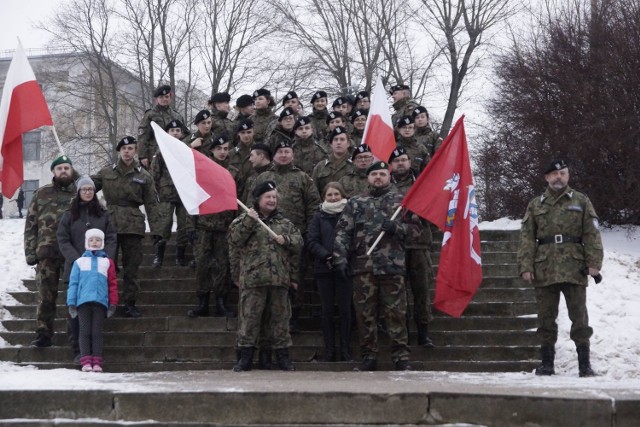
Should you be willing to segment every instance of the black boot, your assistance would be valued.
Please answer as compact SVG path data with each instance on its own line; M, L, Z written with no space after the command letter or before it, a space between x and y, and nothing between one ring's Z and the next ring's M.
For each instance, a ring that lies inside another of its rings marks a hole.
M135 301L130 301L125 304L125 315L126 317L137 318L141 317L141 313L139 311L135 306Z
M186 247L187 246L177 246L176 249L176 265L181 266L185 266L187 265L185 257Z
M578 345L577 348L579 367L579 377L592 377L597 375L592 369L590 363L590 349L588 345Z
M166 240L160 240L155 246L155 256L152 263L152 267L155 269L160 268L163 264L163 260L166 248L167 242Z
M273 368L272 355L272 350L270 349L260 349L259 352L259 363L258 365L259 369L268 370L272 370Z
M417 335L418 345L423 346L429 348L433 348L434 344L429 336L428 331L428 326L426 325L417 324Z
M299 332L299 326L298 321L300 312L300 308L298 307L293 307L292 309L292 313L291 317L289 321L289 330L290 334L294 334Z
M326 347L324 350L324 361L327 362L335 362L336 360L336 348Z
M226 307L225 302L225 297L219 295L216 299L216 305L215 316L218 317L224 317L233 318L235 317L235 313L230 309Z
M233 371L235 372L250 371L252 368L252 362L254 351L254 347L245 347L240 349L240 359L237 364L233 367Z
M290 359L289 350L285 348L286 349L279 349L275 350L277 364L280 369L284 371L295 371L295 368L293 364Z
M208 292L204 294L197 294L198 300L198 306L194 309L188 311L187 315L192 318L199 317L205 317L209 315L209 305L210 293Z
M375 359L368 358L363 360L360 364L360 365L355 368L354 367L354 371L376 371L377 369L377 363L376 359Z
M549 376L555 374L554 365L555 350L553 346L545 345L540 348L541 360L541 364L535 369L535 374L541 376Z
M38 332L37 337L34 341L31 342L31 346L36 347L42 348L47 347L51 347L52 343L51 337L47 336Z
M395 370L400 371L408 371L412 370L412 367L410 365L408 360L399 360L395 362Z

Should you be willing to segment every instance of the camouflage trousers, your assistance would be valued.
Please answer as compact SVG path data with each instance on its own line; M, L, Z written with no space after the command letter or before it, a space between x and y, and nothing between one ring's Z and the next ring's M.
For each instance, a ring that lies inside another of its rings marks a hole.
M40 297L40 301L37 310L37 321L36 334L52 337L54 332L54 322L56 315L56 303L58 292L58 286L64 263L64 259L58 259L46 258L38 261L36 269L36 282Z
M283 287L270 286L240 290L239 301L237 344L237 348L250 347L256 347L262 326L267 340L270 344L270 348L276 349L289 348L292 344L291 337L289 331L289 322L291 311L287 289ZM266 326L261 324L267 322Z
M385 321L388 335L391 341L391 355L394 362L408 358L409 353L406 320L407 303L404 276L400 275L383 275L375 276L369 272L364 274L358 274L353 277L353 302L355 310L362 357L364 359L376 359L378 351L378 332L377 323L378 315L377 311L379 306L382 311L381 316Z
M230 274L228 246L226 238L226 232L201 230L198 230L198 234L195 249L197 294L201 295L211 292L216 296L224 296L228 293L232 286Z
M142 236L133 234L117 234L117 244L122 257L123 275L122 298L125 303L135 302L138 294L141 288L138 276L138 271L143 259Z
M174 213L175 212L177 223L177 227L176 246L186 246L188 242L187 233L190 227L190 224L188 218L188 213L181 202L159 202L157 209L159 213L159 227L163 239L168 241L170 239Z
M410 287L413 297L413 319L417 324L426 326L433 318L429 291L433 284L433 273L430 255L426 249L419 249L407 248L405 255L405 261L407 272L406 277L408 290Z
M560 297L560 293L563 294L567 305L568 315L572 323L570 331L570 338L575 342L576 346L583 345L589 345L593 330L589 325L587 308L586 303L586 286L562 283L541 287L536 287L535 290L538 314L538 323L537 336L541 345L546 346L554 346L557 340L558 330L556 321L558 314L558 310Z

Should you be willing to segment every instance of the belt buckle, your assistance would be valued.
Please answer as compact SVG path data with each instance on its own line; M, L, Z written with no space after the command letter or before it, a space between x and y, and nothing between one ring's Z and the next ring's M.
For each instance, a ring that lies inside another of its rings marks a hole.
M559 244L563 243L563 235L561 234L557 234L555 235L554 236L554 243Z

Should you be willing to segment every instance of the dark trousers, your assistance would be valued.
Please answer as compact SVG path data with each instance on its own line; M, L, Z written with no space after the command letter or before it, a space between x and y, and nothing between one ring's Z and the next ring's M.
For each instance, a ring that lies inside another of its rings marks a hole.
M537 336L541 345L546 346L554 346L557 340L558 330L556 321L558 314L560 295L562 293L566 301L568 311L568 315L572 323L570 334L570 338L575 342L576 346L583 345L589 345L593 330L589 325L586 303L586 286L562 283L547 286L535 288L539 326L537 332Z
M348 350L351 337L351 309L353 286L350 279L346 281L342 279L334 272L322 274L316 274L315 277L322 304L322 327L325 349L332 351L335 350L334 303L338 306L339 319L340 345L343 350Z
M106 314L106 309L102 304L91 302L82 304L78 308L79 330L79 334L80 356L103 356L103 327Z
M122 295L125 303L135 302L140 288L140 283L138 277L138 271L143 259L142 240L142 236L134 234L117 234L117 243L122 257L123 273L123 282Z
M40 301L37 310L37 323L36 334L52 337L54 330L54 322L56 315L56 303L58 292L58 286L62 270L64 263L63 259L44 258L46 259L39 260L36 269L36 282L40 297Z

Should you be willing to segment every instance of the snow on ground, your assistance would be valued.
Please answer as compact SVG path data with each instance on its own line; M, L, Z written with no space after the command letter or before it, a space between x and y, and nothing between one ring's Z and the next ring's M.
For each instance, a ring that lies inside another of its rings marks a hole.
M559 336L556 359L556 376L549 378L540 378L528 373L482 374L449 373L447 378L472 383L489 383L521 385L525 384L555 387L571 387L628 388L634 386L640 389L640 313L638 309L640 302L640 227L603 229L605 257L602 273L605 279L598 285L591 282L588 293L588 305L591 325L595 331L592 340L592 364L600 376L592 379L578 379L575 348L569 337L570 324L563 300L560 305L559 324ZM24 219L7 219L0 222L0 320L13 318L2 306L18 304L7 292L25 290L22 279L35 277L34 269L25 264L23 249L23 235ZM28 388L30 384L41 384L45 377L52 385L64 383L78 387L99 388L119 379L126 381L126 374L106 374L101 378L67 370L40 371L29 367L19 367L7 362L0 362L0 372L6 373L0 383L9 380L11 372ZM480 223L480 228L484 230L492 229L515 230L521 225L519 220L500 219L496 221ZM0 347L9 345L0 339Z

